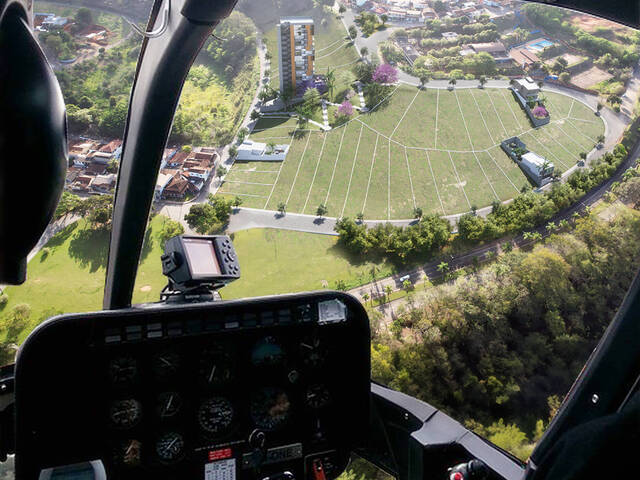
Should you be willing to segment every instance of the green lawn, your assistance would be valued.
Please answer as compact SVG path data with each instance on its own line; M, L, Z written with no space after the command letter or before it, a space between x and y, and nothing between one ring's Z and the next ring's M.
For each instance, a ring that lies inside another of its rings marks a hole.
M528 181L517 165L499 148L500 141L517 134L530 149L554 163L559 170L565 171L577 162L580 152L589 152L604 129L603 121L583 104L560 94L544 92L552 119L549 125L534 129L508 89L420 90L401 84L386 103L369 113L361 115L327 133L311 132L297 138L291 137L291 148L286 160L280 166L270 165L279 175L269 172L249 173L245 170L265 170L261 165L236 164L228 177L236 182L224 185L222 192L246 195L246 205L275 210L279 202L287 203L287 211L314 214L319 203L326 203L331 217L354 216L362 211L367 219L399 219L412 217L414 206L429 212L452 214L466 212L473 206L481 208L497 200L504 201L514 197ZM258 124L258 131L250 137L285 142L294 131L289 120L262 119Z
M337 237L268 229L255 229L236 233L233 235L242 270L242 278L221 291L225 299L310 290L321 289L325 283L335 289L336 281L341 280L352 286L371 281L371 264L352 261L337 243ZM48 254L42 251L28 264L28 280L22 285L5 289L10 301L0 313L0 341L4 341L6 314L17 304L28 303L32 311L27 328L20 337L21 342L38 323L55 314L99 310L102 303L108 244L108 232L91 230L81 221L66 228L47 244ZM134 303L157 301L166 281L161 272L160 256L163 252L157 236L164 218L158 215L152 221L144 248L134 292ZM377 277L389 276L394 271L389 263L376 264Z

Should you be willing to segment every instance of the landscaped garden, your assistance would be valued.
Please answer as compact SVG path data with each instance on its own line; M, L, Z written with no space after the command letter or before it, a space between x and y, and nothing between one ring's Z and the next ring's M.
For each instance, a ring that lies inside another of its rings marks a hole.
M220 192L243 197L243 206L275 210L283 202L288 212L314 214L320 204L326 205L329 217L356 216L361 213L368 219L411 219L417 207L425 213L457 214L512 198L530 184L518 167L500 148L500 142L516 135L534 151L554 164L557 170L566 171L579 161L581 153L590 151L604 132L604 123L589 107L567 96L545 91L545 108L551 116L551 124L535 129L508 89L423 89L402 85L394 89L391 97L369 113L354 115L348 122L328 132L298 129L293 120L260 119L250 139L264 141L291 142L288 158L280 164L247 162L235 164Z

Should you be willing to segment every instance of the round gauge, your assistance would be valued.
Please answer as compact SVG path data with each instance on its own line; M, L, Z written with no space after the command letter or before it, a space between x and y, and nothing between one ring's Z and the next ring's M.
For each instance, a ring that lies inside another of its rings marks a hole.
M174 377L177 373L181 364L181 360L180 355L176 352L169 351L158 354L154 357L152 367L156 378L160 380L165 380Z
M212 397L202 403L198 411L198 423L201 429L207 433L217 435L224 433L232 424L234 417L234 410L230 401L223 397Z
M287 421L289 417L291 404L288 396L285 391L279 388L271 387L267 387L258 391L252 398L250 406L250 414L255 424L259 427L265 430L276 430L284 425Z
M181 459L185 451L185 442L183 436L175 432L164 433L156 442L155 447L156 453L160 461L164 463L173 463Z
M174 392L163 392L157 397L156 408L156 412L160 418L166 419L174 416L178 414L182 406L182 398L178 393Z
M285 354L283 349L274 337L268 336L258 341L254 347L251 356L252 363L256 366L274 366L282 364L285 358Z
M221 346L214 346L206 349L203 354L200 361L199 374L201 380L206 386L213 387L223 385L232 380L233 376L233 367L231 355Z
M322 345L318 337L308 337L303 340L300 345L301 356L305 365L314 368L318 368L324 364L326 356L326 350Z
M140 441L136 440L126 440L117 445L114 452L114 457L116 464L131 467L140 465L141 461L141 450L142 446Z
M109 375L113 384L126 384L131 383L135 380L138 370L137 362L133 357L127 356L115 357L110 363L109 368Z
M137 424L140 420L142 415L142 408L140 402L134 399L125 399L113 402L110 409L109 416L112 424L118 428L126 429L131 428Z
M306 405L312 408L317 409L321 408L329 404L331 399L330 394L328 390L325 386L320 384L315 384L317 385L312 385L307 388L305 396L305 401Z

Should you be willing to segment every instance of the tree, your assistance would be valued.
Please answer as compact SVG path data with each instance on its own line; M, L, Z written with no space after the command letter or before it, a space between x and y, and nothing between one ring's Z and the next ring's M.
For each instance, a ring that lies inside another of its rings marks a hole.
M569 83L571 78L571 76L568 72L564 72L560 74L558 78L559 78L560 82L565 83Z
M484 88L484 86L487 82L487 80L485 76L481 76L479 79L479 84L481 88Z
M357 29L354 25L350 25L352 26L349 26L348 31L349 36L351 39L355 39L357 36Z
M372 78L373 82L380 84L389 84L396 83L398 79L398 70L389 64L385 63L378 66L373 74Z
M454 88L457 83L457 81L455 77L451 77L448 83L449 83L450 86L451 84L451 88Z
M80 25L84 27L89 26L93 24L93 20L91 10L83 7L78 10L76 14L75 19Z
M343 5L345 4L340 4L339 8L339 12L340 14L344 14L346 11L347 10L345 6Z
M384 288L386 296L387 296L387 301L390 301L390 297L393 291L393 289L390 285L386 285Z
M166 217L163 222L159 235L160 242L163 246L168 240L176 236L184 234L184 228L182 224Z
M330 98L333 98L333 93L335 86L335 71L328 68L325 76L325 80L328 93Z
M347 100L345 100L338 108L336 114L341 117L350 117L353 115L354 111L353 105Z
M403 284L403 288L408 294L412 289L413 291L413 285L411 281L409 280L404 280L402 286Z
M413 211L414 218L419 219L421 219L423 215L423 211L422 208L418 207L415 207Z
M389 18L387 14L383 14L379 16L383 26L386 26L386 22L387 22Z
M243 201L243 199L239 196L236 195L233 200L233 204L232 202L233 207L237 209L238 208L242 205Z
M280 215L284 216L286 213L286 204L283 202L279 202L277 206L277 209L280 214Z
M236 157L238 153L238 149L236 145L231 145L229 148L229 155L231 158Z
M227 168L222 165L219 165L216 170L216 177L220 178L225 176L228 172Z
M581 152L579 155L580 159L583 161L585 161L587 157L587 153L585 152Z
M320 219L328 213L328 209L327 208L324 204L321 204L317 207L316 214Z
M364 219L364 214L361 212L359 212L356 216L356 220L357 218L358 222L362 223Z
M439 272L444 274L448 272L450 269L449 264L446 262L442 261L439 265L438 263L437 269Z
M368 47L364 46L360 49L360 53L361 57L367 57L369 51Z
M310 88L304 93L303 98L303 103L302 107L303 111L306 115L304 116L310 116L320 107L321 97L319 91L315 88Z
M603 108L603 104L600 102L598 102L596 108L597 112L596 112L597 114L598 116Z
M253 120L258 120L260 117L261 116L259 111L257 110L253 110L250 115L250 119ZM286 102L285 103L286 105Z
M365 305L368 300L369 300L370 296L369 294L365 292L365 293L362 294L362 298L365 303Z

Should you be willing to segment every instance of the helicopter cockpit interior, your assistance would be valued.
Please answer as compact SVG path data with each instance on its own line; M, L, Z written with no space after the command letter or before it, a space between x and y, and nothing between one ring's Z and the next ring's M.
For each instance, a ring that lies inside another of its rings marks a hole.
M16 480L77 479L333 480L343 472L354 452L400 480L419 480L603 478L638 473L630 453L637 448L640 429L640 321L640 281L637 277L618 313L565 400L563 406L526 463L494 445L429 404L371 381L369 319L359 300L345 293L329 291L222 301L215 290L240 276L240 262L229 237L179 236L169 241L160 261L169 284L159 303L131 305L132 291L156 178L182 87L193 60L215 26L233 10L236 0L155 0L142 45L130 101L115 200L103 311L55 316L36 328L21 346L15 365L0 369L0 460L14 454ZM64 101L52 71L31 33L33 9L32 0L0 0L0 209L0 284L20 284L26 277L26 257L50 221L62 191L67 158ZM25 147L33 161L42 167L37 193L17 209L11 204L19 188L15 164L3 160L13 154L8 138ZM637 2L596 2L575 0L552 2L639 26Z

